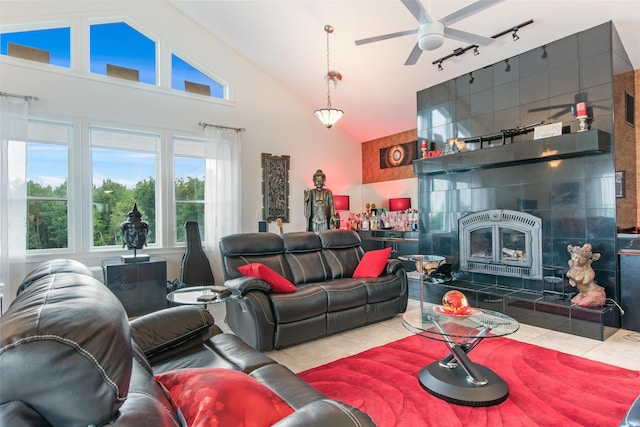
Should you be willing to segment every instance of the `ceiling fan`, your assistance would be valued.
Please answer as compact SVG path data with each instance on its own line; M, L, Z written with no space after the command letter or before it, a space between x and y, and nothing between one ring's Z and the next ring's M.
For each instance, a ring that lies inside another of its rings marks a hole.
M505 0L479 0L448 15L438 20L434 19L418 0L400 0L403 4L419 22L419 28L362 39L354 41L357 46L417 33L418 39L404 65L415 65L423 50L434 50L442 45L445 37L478 45L488 45L495 39L451 28L449 25Z

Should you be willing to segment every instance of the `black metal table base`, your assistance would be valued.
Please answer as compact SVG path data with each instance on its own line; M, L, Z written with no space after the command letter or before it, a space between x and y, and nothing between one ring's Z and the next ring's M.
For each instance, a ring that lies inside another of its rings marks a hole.
M468 381L466 372L458 365L452 369L441 366L439 360L425 367L419 372L418 379L422 387L429 393L450 403L466 406L483 407L495 405L504 401L508 396L508 385L496 374L485 366L469 362L487 381L485 385L475 385Z

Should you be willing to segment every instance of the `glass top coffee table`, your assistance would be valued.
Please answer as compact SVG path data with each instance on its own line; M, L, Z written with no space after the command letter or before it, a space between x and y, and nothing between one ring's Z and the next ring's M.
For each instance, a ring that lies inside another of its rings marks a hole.
M174 291L167 294L167 300L175 304L192 305L203 305L205 309L210 304L220 303L240 298L241 294L240 290L229 288L224 288L224 292L216 292L221 290L222 287L212 286L193 286L191 287L185 287Z
M508 386L496 373L484 366L471 361L467 354L484 339L505 336L516 332L519 328L519 323L514 319L502 313L484 309L474 308L466 315L456 315L444 314L443 306L434 306L421 304L421 308L405 312L402 319L403 325L410 331L418 335L441 342L448 346L450 353L440 361L433 362L420 371L418 377L420 385L429 393L448 402L460 405L477 407L494 405L503 402L508 396Z

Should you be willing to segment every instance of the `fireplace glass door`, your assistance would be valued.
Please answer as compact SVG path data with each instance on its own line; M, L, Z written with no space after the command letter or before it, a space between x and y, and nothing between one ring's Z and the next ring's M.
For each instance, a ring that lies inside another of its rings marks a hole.
M527 263L526 242L526 236L524 232L519 231L507 228L499 228L500 244L500 260L504 262Z
M470 231L469 235L470 241L470 248L469 259L476 261L480 261L496 263L505 263L513 265L517 265L521 264L528 265L527 258L527 233L517 230L494 225L489 227L484 227Z
M541 219L523 212L503 210L488 210L474 213L461 218L459 222L460 266L461 270L499 275L539 279L542 273L541 255Z
M470 232L471 250L470 257L471 259L488 260L493 260L493 227L484 227Z

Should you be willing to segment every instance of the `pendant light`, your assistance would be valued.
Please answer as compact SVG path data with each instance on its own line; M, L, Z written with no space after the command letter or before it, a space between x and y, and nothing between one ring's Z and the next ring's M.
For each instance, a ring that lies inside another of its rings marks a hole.
M325 25L324 29L327 34L327 72L326 76L327 84L327 107L315 111L314 113L323 124L323 125L329 129L341 118L344 113L342 110L332 108L330 96L330 83L332 80L337 87L338 81L342 80L342 76L340 72L334 70L330 70L329 63L329 36L334 30L331 25Z

